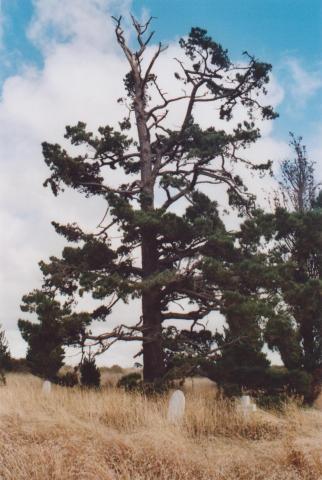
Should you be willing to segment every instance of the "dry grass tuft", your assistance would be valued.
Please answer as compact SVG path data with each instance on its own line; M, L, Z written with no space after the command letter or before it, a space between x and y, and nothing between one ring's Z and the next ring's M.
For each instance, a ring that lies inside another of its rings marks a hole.
M320 445L322 438L322 413L312 410L301 410L295 405L290 405L283 414L259 412L246 418L238 412L232 402L216 397L215 392L210 389L201 392L193 391L187 393L187 414L181 425L169 425L166 420L167 397L153 399L137 394L129 394L113 389L90 391L54 387L51 395L47 397L41 393L41 381L27 375L9 375L8 386L0 389L0 480L150 480L154 479L169 480L273 480L277 479L294 480L302 479L317 480L322 478L322 463Z

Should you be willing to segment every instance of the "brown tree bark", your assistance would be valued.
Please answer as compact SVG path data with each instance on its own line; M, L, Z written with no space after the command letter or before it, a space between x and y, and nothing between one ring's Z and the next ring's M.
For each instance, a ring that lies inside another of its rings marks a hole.
M143 282L147 282L142 294L143 345L143 376L145 382L154 382L162 377L164 368L162 341L161 294L159 286L148 285L150 280L158 271L158 258L157 235L152 226L143 227L141 234L142 242L141 246L142 266L142 272ZM152 154L149 130L147 124L147 117L145 109L145 83L141 76L138 61L135 56L132 56L131 63L132 73L134 77L135 87L134 108L140 149L141 171L141 208L147 215L154 210L154 194L155 180L153 176L152 165Z

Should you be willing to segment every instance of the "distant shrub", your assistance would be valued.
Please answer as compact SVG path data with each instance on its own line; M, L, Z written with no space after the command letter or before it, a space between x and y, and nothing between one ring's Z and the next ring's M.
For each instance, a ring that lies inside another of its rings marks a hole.
M284 392L279 392L281 393L272 394L262 393L258 393L256 397L256 402L259 407L266 409L283 410L286 404L290 401L292 397L290 397L288 393Z
M118 382L117 385L118 388L122 388L128 391L136 391L146 395L152 396L157 395L163 394L169 390L169 388L175 388L175 381L169 381L165 376L157 381L148 383L149 382L143 382L141 373L137 372L133 372L123 376Z
M141 388L142 384L141 374L136 372L132 372L132 373L125 375L118 381L117 386L118 388L122 388L126 390L126 391L130 391L137 390Z
M303 370L291 370L288 375L288 386L290 391L303 396L305 398L309 396L311 390L313 378L310 374Z
M236 367L229 372L223 380L219 375L216 382L227 397L238 396L245 392L256 398L261 405L275 407L284 404L286 399L290 397L300 397L306 401L309 398L312 387L312 376L303 370L289 370L284 367L270 367L266 368L256 367L240 367ZM216 375L212 379L216 380Z
M68 387L73 387L79 384L77 372L75 371L69 371L67 372L59 375L58 378L58 383L63 386Z
M234 397L239 396L242 394L242 390L240 386L238 384L234 383L226 383L220 386L225 396L230 397Z
M97 366L94 358L85 357L83 361L80 366L81 381L81 385L87 387L91 388L96 387L97 389L100 385L100 378L101 376L99 368Z

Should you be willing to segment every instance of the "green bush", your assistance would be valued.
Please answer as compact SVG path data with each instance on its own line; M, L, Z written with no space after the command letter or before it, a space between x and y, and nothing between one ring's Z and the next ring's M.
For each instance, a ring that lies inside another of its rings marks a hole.
M95 359L86 356L80 366L81 381L81 385L86 387L93 388L98 388L100 385L100 369L96 366Z
M73 387L79 384L78 377L77 373L74 371L70 372L67 372L64 374L59 375L58 379L58 383L62 386L69 387Z
M142 388L142 383L141 374L136 372L134 372L129 374L122 376L120 380L118 381L117 386L118 388L122 388L128 391L138 390Z
M118 381L117 386L118 388L122 388L128 391L137 391L146 395L152 396L157 395L164 394L168 389L174 385L172 381L170 381L166 378L162 378L158 381L153 382L149 383L143 381L140 373L136 372L133 372L124 376Z
M256 397L256 402L259 407L267 409L274 409L283 410L286 404L290 401L290 397L288 393L284 392L282 392L274 394L268 394L259 392Z

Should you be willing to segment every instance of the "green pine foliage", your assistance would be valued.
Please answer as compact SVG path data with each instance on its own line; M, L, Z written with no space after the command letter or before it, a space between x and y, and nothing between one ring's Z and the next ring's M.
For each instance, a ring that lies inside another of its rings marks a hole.
M270 317L265 328L265 340L270 348L279 352L286 369L301 371L311 379L311 388L306 394L307 401L313 401L321 389L322 353L322 212L318 187L314 179L314 164L308 160L305 148L301 142L301 138L297 139L292 135L291 142L295 155L293 159L285 160L281 166L281 194L275 198L275 212L268 214L258 210L253 218L242 225L240 240L244 247L254 252L265 254L272 273L266 288L267 295L274 295L280 299L275 309L275 314Z
M30 369L33 374L56 382L58 372L64 364L64 345L71 345L75 342L79 342L87 320L86 314L82 317L83 323L79 323L79 315L75 323L69 304L63 305L55 299L53 294L46 292L36 290L23 297L22 311L37 315L37 321L19 319L18 324L23 339L27 342L28 346L26 358Z

